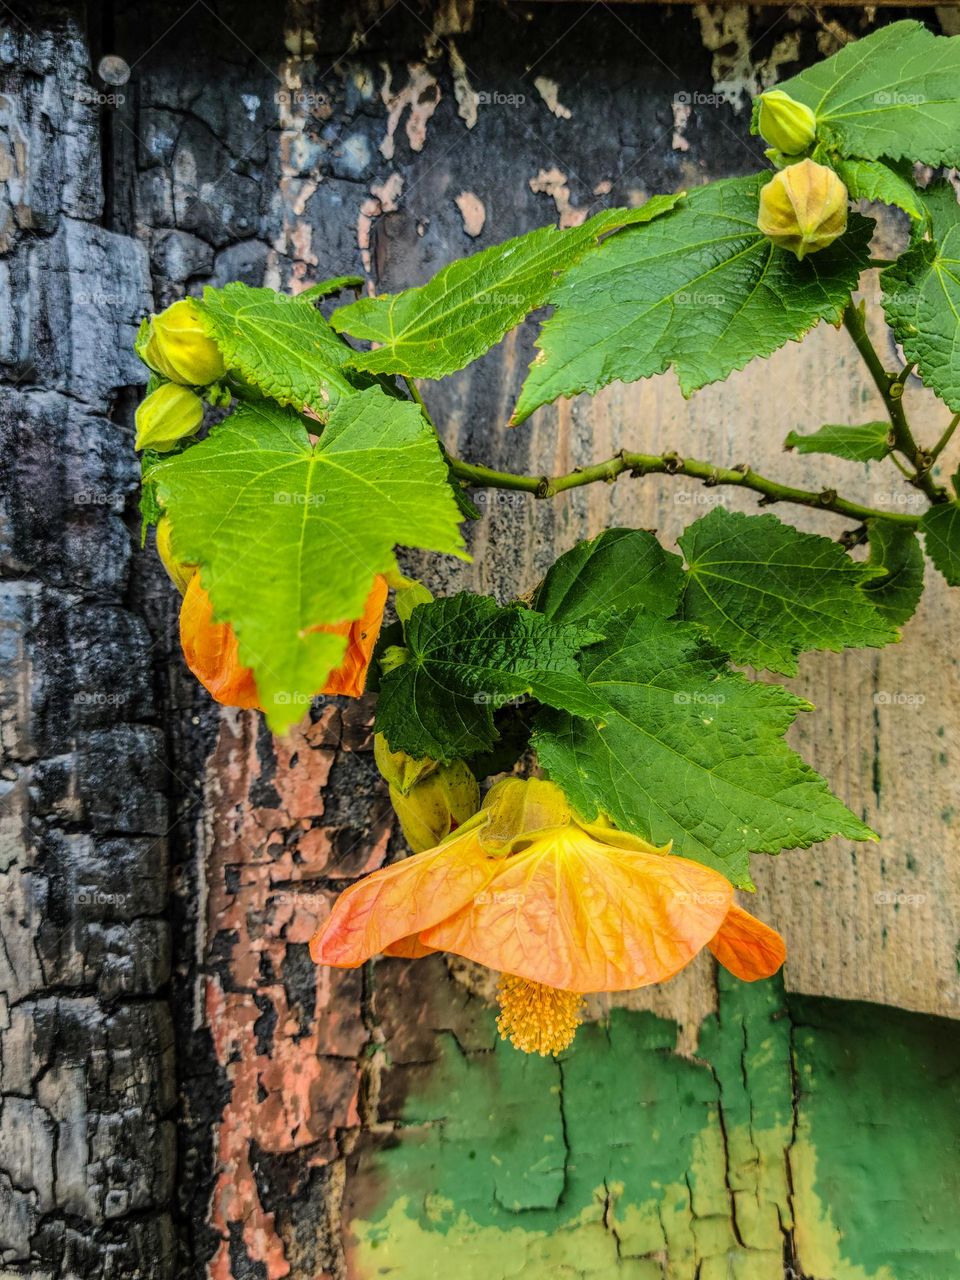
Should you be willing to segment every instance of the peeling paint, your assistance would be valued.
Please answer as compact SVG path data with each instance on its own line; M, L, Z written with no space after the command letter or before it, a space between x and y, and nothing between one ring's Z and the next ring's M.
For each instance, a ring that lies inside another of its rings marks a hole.
M779 38L766 58L757 57L755 43L750 34L750 8L744 5L731 6L699 4L693 9L700 25L702 44L712 55L711 73L714 92L738 112L750 104L752 98L779 80L781 66L798 60L800 53L801 32L793 29Z
M417 153L422 150L426 140L427 126L441 99L441 90L438 82L423 63L408 64L408 81L402 89L394 91L392 87L392 72L388 64L382 63L384 81L381 91L381 98L387 110L387 120L386 131L379 148L384 158L391 161L395 154L395 134L406 111L405 131L411 149Z
M312 123L329 118L331 111L329 104L319 95L304 91L302 74L305 58L295 53L280 65L278 72L280 88L276 96L280 129L278 144L280 176L273 204L279 211L280 230L274 239L265 272L265 284L272 288L281 288L280 264L283 259L292 260L292 267L286 285L294 294L310 285L310 268L317 266L317 259L312 247L312 227L303 218L305 207L321 182L316 172L319 152L309 133ZM286 34L287 49L309 47L310 43L302 32L288 30Z
M545 76L537 76L534 81L534 85L548 108L558 119L572 119L572 111L559 101L559 86L557 82Z
M396 211L403 188L403 176L398 172L394 172L382 183L372 185L370 196L363 201L358 215L357 230L357 240L365 272L370 275L373 269L371 251L372 228L375 222L383 214Z
M447 46L455 97L458 107L458 114L468 129L473 129L477 120L477 93L470 83L466 65L454 41L450 39Z
M281 1280L292 1273L288 1249L271 1207L264 1203L256 1172L257 1152L280 1156L299 1152L305 1168L320 1168L338 1156L337 1131L358 1126L359 1057L368 1038L360 1012L360 975L307 967L309 999L291 985L288 972L292 955L305 956L310 935L328 911L333 893L317 884L341 874L331 831L316 821L324 815L324 793L337 753L341 712L330 705L316 724L305 722L284 739L272 742L271 777L264 775L264 741L258 737L257 717L243 713L224 714L218 745L208 764L209 844L205 852L207 908L204 993L204 1015L229 1092L216 1132L217 1172L208 1219L222 1241L208 1269L212 1280L234 1280L230 1233L239 1230L249 1258L263 1267L266 1280ZM362 870L373 869L384 861L389 827L361 853Z
M689 143L685 136L686 128L690 118L691 105L674 100L672 104L673 122L672 146L674 150L683 151L689 151Z
M463 191L454 198L463 220L464 231L467 235L476 238L481 234L486 218L486 212L484 204L475 193L468 191Z
M567 228L581 225L587 217L587 210L571 207L571 198L566 176L559 168L554 167L548 170L542 168L537 175L529 180L530 190L535 193L546 194L553 199L561 228Z
M441 37L467 33L472 29L475 5L474 0L437 0L433 16L433 32L436 36Z
M779 980L749 985L720 976L718 1013L705 1019L693 1059L675 1053L673 1024L651 1014L615 1010L605 1023L585 1026L560 1060L529 1059L483 1039L483 1013L472 1024L438 1001L424 1010L414 1035L390 1024L398 962L385 962L377 1000L396 1059L379 1072L379 1117L359 1144L345 1188L346 1263L349 1280L441 1280L453 1273L466 1280L549 1280L559 1273L597 1280L613 1275L648 1280L776 1280L814 1276L836 1280L955 1280L960 1254L960 1227L952 1210L960 1185L952 1147L960 1135L954 1098L960 1057L960 1028L943 1021L835 1002L785 997ZM937 1125L919 1141L915 1119L926 1104L933 1078L955 1083L938 1093ZM884 1062L883 1045L897 1046Z

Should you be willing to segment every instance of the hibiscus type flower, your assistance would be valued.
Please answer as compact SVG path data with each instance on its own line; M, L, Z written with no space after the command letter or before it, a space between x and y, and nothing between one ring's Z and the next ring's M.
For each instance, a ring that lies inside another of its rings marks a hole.
M585 993L620 991L665 981L687 965L706 946L734 975L749 981L773 975L786 958L781 935L735 904L732 884L719 872L607 825L585 822L573 812L559 788L550 782L509 778L493 786L479 812L436 847L372 873L340 895L329 918L311 940L311 954L317 963L354 968L378 953L415 959L442 949L500 971L498 1028L520 1049L545 1055L569 1046L581 1019Z
M185 590L180 616L180 640L185 659L191 671L217 701L225 705L262 710L252 670L240 663L237 638L230 623L214 621L212 601L201 584L199 574L193 573ZM363 616L356 620L318 627L322 631L348 637L347 649L341 665L331 673L318 693L359 697L363 693L367 672L380 629L388 591L387 580L377 575L366 602Z

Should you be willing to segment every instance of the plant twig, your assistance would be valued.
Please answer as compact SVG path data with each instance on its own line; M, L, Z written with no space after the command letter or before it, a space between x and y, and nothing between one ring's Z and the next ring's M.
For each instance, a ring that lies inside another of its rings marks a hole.
M414 379L408 375L403 374L403 380L412 398L420 408L423 415L427 422L436 430L436 426L419 390Z
M902 401L904 384L914 365L909 365L899 374L891 374L885 368L867 332L862 310L851 302L844 314L844 324L866 365L883 400L890 418L896 449L916 471L908 477L910 483L924 492L932 503L939 503L948 499L945 490L935 482L929 471L929 456L920 450L909 426Z
M954 415L954 416L942 435L928 455L930 467L935 462L949 442L953 435L960 421L960 411Z
M680 475L699 480L709 487L725 485L748 489L760 494L765 505L784 501L862 521L876 519L915 528L919 523L919 516L870 508L845 499L831 489L815 492L786 486L758 474L748 467L724 468L696 459L682 458L675 453L656 455L622 451L610 459L566 474L552 477L517 474L468 463L453 457L448 458L451 473L470 487L503 489L527 492L539 499L550 498L559 493L600 481L612 482L625 473L638 477L650 474Z

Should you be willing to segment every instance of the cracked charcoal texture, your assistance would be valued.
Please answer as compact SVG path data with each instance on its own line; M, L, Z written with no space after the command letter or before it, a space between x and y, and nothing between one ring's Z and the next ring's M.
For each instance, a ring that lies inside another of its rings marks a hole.
M785 50L811 62L822 34L812 16L623 6L574 13L569 5L318 3L176 5L158 0L43 3L0 12L0 735L0 1276L43 1280L278 1280L285 1275L364 1280L386 1257L370 1249L403 1188L441 1226L449 1201L479 1221L534 1225L565 1247L563 1205L584 1205L587 1243L576 1272L664 1280L728 1280L727 1251L738 1280L834 1275L839 1264L812 1190L810 1145L797 1148L794 1188L786 1185L783 1156L801 1119L790 1080L818 1056L787 1024L825 1021L837 1047L820 1055L825 1116L844 1087L845 1042L818 1004L761 992L754 1005L717 993L707 964L634 1002L656 1014L622 1011L586 1031L570 1064L540 1064L497 1052L489 985L466 966L439 960L315 974L305 945L339 889L402 851L373 761L368 703L321 702L287 740L273 740L256 715L217 710L186 674L176 648L177 599L150 551L140 556L131 419L144 372L129 351L139 317L205 285L240 280L294 290L323 277L360 270L378 291L419 283L452 258L568 214L755 169L761 149L732 105L699 111L675 134L674 94L774 71ZM909 725L873 715L872 693L896 685L895 665L841 655L795 685L829 713L794 742L889 839L881 862L834 844L793 880L788 857L763 875L759 909L789 933L793 989L956 1014L960 992L948 969L946 855L957 846L946 777L959 747L939 695ZM427 391L459 454L507 468L565 470L624 447L672 446L700 455L709 428L719 462L774 459L794 419L771 425L769 404L812 399L813 427L841 410L801 383L799 353L789 352L686 405L665 378L551 408L517 432L502 431L534 346L528 323L480 364ZM481 494L470 567L429 562L437 589L478 588L508 596L535 583L555 554L610 523L656 528L670 540L702 509L665 486L625 484L537 505L522 495ZM592 1124L601 1113L636 1139L634 1103L673 1123L656 1090L679 1112L678 1149L705 1122L696 1168L650 1210L636 1183L676 1172L606 1134ZM478 1256L484 1277L555 1274L537 1242L467 1237L456 1260ZM850 389L850 421L873 413L854 363L818 334L813 346ZM919 752L930 787L911 830L895 823ZM398 1221L399 1275L431 1276L430 1239L409 1246ZM459 58L471 89L491 96L468 129L456 96ZM922 1280L941 1280L943 1243L926 1234L918 1245ZM455 196L478 195L487 215L478 239L467 234ZM862 907L890 887L925 899L911 911ZM947 648L936 602L913 626L932 648ZM105 85L94 70L111 53L132 67L125 85ZM554 78L571 119L552 112L533 76ZM810 484L809 460L790 457L790 482ZM527 1170L523 1132L547 1144ZM930 1041L946 1060L955 1045L945 1029ZM868 19L838 8L836 19L858 32ZM632 1072L642 1093L612 1102ZM706 1067L689 1061L699 1029ZM738 1048L758 1030L757 1061ZM478 1149L497 1157L478 1179ZM893 1174L885 1203L906 1194Z

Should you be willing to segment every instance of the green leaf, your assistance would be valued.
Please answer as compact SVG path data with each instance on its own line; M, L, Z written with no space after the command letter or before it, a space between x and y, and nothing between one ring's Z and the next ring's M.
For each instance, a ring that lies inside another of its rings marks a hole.
M603 812L621 827L659 843L674 839L677 852L722 870L737 886L750 887L748 853L807 846L837 833L855 839L874 839L872 832L831 795L823 779L788 748L782 738L798 712L811 707L779 686L750 681L727 668L725 661L690 625L638 613L614 621L604 641L586 649L580 659L587 682L609 705L599 723L553 711L540 712L533 741L540 763L587 819Z
M346 289L361 289L365 282L364 276L354 275L343 275L324 280L309 287L297 295L298 300L314 302L329 297Z
M462 555L458 513L434 436L417 407L371 389L340 400L315 446L307 435L317 426L291 411L262 404L241 407L211 431L207 439L150 470L161 504L170 517L175 556L199 564L218 619L231 621L237 634L241 662L253 668L260 698L272 729L281 731L302 717L305 703L342 659L346 640L316 628L361 616L375 576L395 569L394 548L397 544Z
M851 198L880 202L900 208L913 220L922 220L925 215L923 204L915 188L888 165L878 161L852 159L833 161L833 167L847 188Z
M960 205L956 191L950 182L942 179L932 183L918 192L928 220L931 234L935 240L942 240L951 229L960 224Z
M141 519L140 542L141 549L145 546L148 529L157 523L163 513L157 498L155 484L146 477L146 470L159 459L160 455L147 450L143 455L141 461L141 486L139 502L139 508Z
M884 459L891 451L890 437L891 431L890 422L874 421L859 425L827 424L808 436L791 431L785 439L785 449L795 449L802 454L827 454L844 459L863 463Z
M798 654L810 650L838 651L851 646L879 647L898 639L897 633L864 592L865 583L877 575L877 570L854 561L838 543L824 537L799 532L771 515L749 516L717 508L687 528L678 541L687 558L688 570L683 602L683 618L700 626L710 639L739 663L795 675Z
M628 225L648 222L673 207L682 195L658 196L636 209L614 209L601 212L580 226L564 230L546 226L445 266L427 284L392 295L363 298L334 312L330 322L339 331L382 344L378 350L353 354L354 366L368 371L400 373L416 377L438 378L464 367L490 349L529 312L541 306L556 277L595 246L600 237Z
M640 606L659 616L669 616L675 612L683 580L682 559L666 551L655 537L647 531L617 528L605 531L592 540L581 542L555 562L536 592L532 606L552 621L591 624L602 628L604 619L614 612L624 612Z
M812 109L817 117L817 135L822 143L843 156L868 159L903 158L935 166L960 164L960 40L933 35L921 22L901 20L843 47L840 51L777 86Z
M896 627L904 624L913 616L923 591L924 561L920 542L913 530L884 520L869 520L867 524L870 552L868 564L883 571L882 575L865 582L864 590L881 614Z
M586 687L575 659L580 647L596 639L596 633L573 626L551 622L538 613L518 605L499 607L494 600L464 592L417 608L405 625L406 661L382 676L375 727L385 734L391 749L445 761L491 750L497 737L493 712L529 694L544 703L583 715L599 712L603 703Z
M932 506L921 518L920 524L927 552L936 567L951 586L960 586L960 504L952 501ZM954 482L960 482L960 472Z
M838 323L861 270L867 266L872 221L851 215L846 236L801 262L769 241L757 228L759 192L771 174L722 180L694 190L678 208L641 229L614 236L567 273L547 298L558 310L544 325L537 343L540 351L532 365L511 421L519 424L536 408L561 396L596 390L617 379L629 382L675 367L684 396L743 367L754 357L769 355L789 340L799 338L823 318Z
M493 711L496 740L492 749L468 756L466 762L472 773L480 780L499 773L510 772L529 749L533 721L540 706L532 701L528 703L514 703Z
M944 230L940 240L919 240L891 266L881 273L882 303L888 321L902 347L907 360L916 364L920 377L952 410L960 410L960 222ZM938 205L933 215L942 231L946 218L945 209Z
M353 394L357 388L346 366L353 352L335 333L308 299L287 297L267 288L255 288L234 282L221 289L207 287L199 307L210 336L217 342L228 370L234 372L282 405L307 406L324 417L341 397Z

